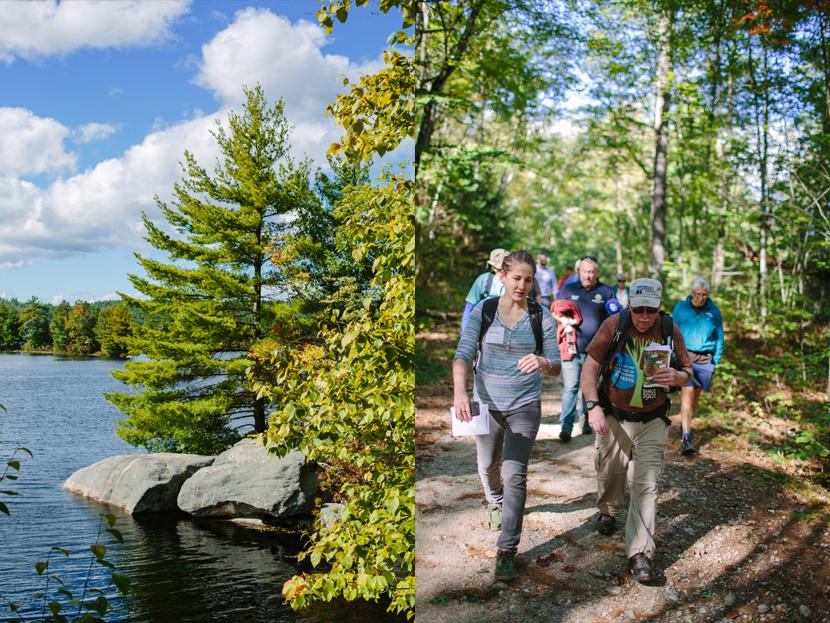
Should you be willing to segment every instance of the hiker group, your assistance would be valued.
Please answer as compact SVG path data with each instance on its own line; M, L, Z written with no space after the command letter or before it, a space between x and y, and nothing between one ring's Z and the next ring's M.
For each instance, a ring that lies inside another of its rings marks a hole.
M701 392L707 391L723 352L723 320L719 309L709 298L709 284L700 276L691 281L689 295L675 305L671 317L663 311L663 286L653 278L637 278L627 287L628 275L616 272L616 288L601 283L598 259L586 254L559 281L543 253L533 258L528 252L494 249L487 262L489 270L476 278L466 298L461 334L452 367L455 417L466 423L478 416L489 418L487 432L476 435L477 463L486 501L490 529L498 531L495 578L504 581L518 577L514 561L520 540L527 488L528 462L542 419L542 375L563 377L559 440L568 444L576 433L595 434L595 465L597 476L597 532L609 536L618 530L625 515L625 548L629 569L635 580L644 584L654 582L653 555L658 481L662 472L669 433L669 393L681 390L681 453L690 457L697 451L691 440L691 420ZM472 399L466 389L467 369L473 364ZM629 483L629 506L625 514L624 494L626 479Z

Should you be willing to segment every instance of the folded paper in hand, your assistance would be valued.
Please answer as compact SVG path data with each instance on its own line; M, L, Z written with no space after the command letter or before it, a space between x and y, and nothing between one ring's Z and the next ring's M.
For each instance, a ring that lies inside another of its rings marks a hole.
M451 407L452 435L454 437L474 435L485 435L490 433L490 417L488 404L482 403L478 403L479 407L479 411L478 415L474 416L470 422L464 422L456 417L455 407Z

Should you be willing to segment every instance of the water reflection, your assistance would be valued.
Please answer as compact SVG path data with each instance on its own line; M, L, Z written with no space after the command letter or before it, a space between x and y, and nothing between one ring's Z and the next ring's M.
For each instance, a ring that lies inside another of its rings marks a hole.
M61 360L55 357L0 353L0 401L8 410L0 415L0 458L4 463L16 446L30 447L35 457L23 460L19 480L9 486L23 494L10 500L11 518L0 514L0 595L23 605L28 620L39 620L40 605L31 595L43 589L43 579L34 572L34 563L45 559L52 544L71 550L70 559L59 558L50 565L50 573L57 573L75 595L81 594L89 567L89 545L94 543L100 527L100 513L113 510L62 491L61 483L77 469L116 454L138 452L115 435L115 423L123 416L101 396L102 392L123 391L123 387L110 376L111 369L123 367L123 362L102 360ZM124 535L124 545L114 544L107 537L108 559L132 579L132 595L124 601L111 589L107 594L116 609L106 620L142 623L192 622L277 623L304 621L319 623L356 623L405 620L385 614L382 605L335 603L300 613L294 612L280 600L282 583L296 573L297 537L265 533L227 523L190 519L185 516L135 519L117 512L119 529ZM91 587L103 587L109 580L109 571L93 564ZM9 611L0 600L0 620L5 620Z

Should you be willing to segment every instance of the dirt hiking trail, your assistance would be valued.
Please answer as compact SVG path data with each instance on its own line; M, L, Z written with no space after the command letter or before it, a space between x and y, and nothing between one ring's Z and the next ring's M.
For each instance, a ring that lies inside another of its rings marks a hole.
M696 417L692 425L699 454L690 459L679 454L679 395L673 395L673 422L659 497L654 565L664 575L655 587L633 583L627 571L622 529L607 537L594 531L596 489L593 435L577 435L567 444L557 440L561 385L559 379L545 379L543 394L543 425L529 465L527 505L517 561L520 577L509 584L493 581L496 533L489 531L481 484L476 469L474 439L450 437L449 408L453 397L448 364L446 379L417 387L416 575L416 620L420 623L497 623L650 621L687 623L726 621L830 622L830 535L827 497L795 493L763 466L753 462L738 444L724 442L716 426ZM454 345L452 334L434 330L417 336L447 349Z

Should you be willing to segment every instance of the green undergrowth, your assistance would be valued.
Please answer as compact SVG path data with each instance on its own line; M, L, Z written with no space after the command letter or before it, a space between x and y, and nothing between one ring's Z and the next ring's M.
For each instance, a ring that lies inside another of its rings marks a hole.
M804 332L801 337L781 331L770 331L767 335L749 334L736 331L733 339L727 339L725 358L718 367L712 393L704 395L696 418L708 429L713 446L725 451L740 451L748 443L754 450L764 454L781 474L814 483L830 490L830 406L826 392L828 356L827 326L821 325Z

